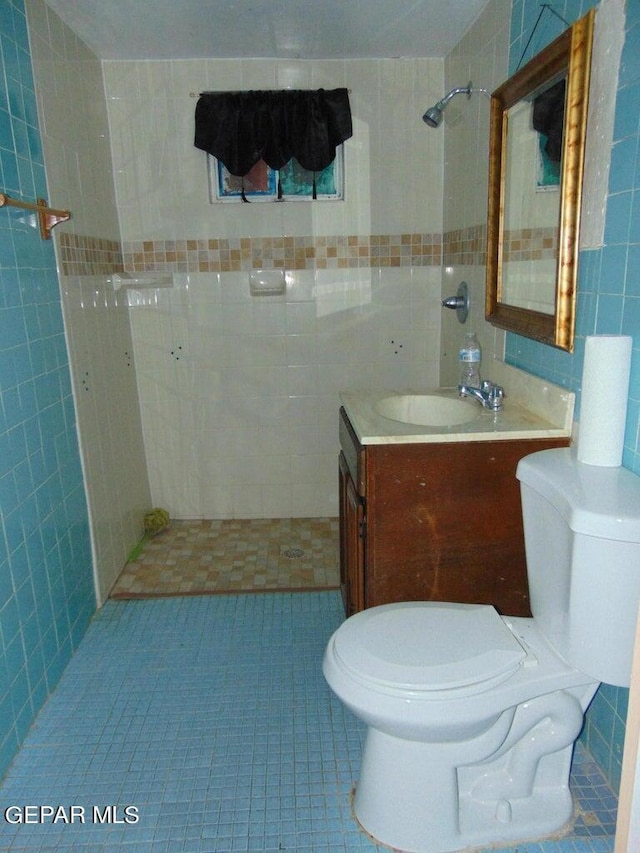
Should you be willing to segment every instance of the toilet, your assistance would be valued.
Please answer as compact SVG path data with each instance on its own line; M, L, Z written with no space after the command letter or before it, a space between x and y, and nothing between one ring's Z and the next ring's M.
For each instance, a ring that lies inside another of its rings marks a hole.
M574 743L582 728L584 713L601 682L628 687L640 592L640 478L624 468L605 468L578 463L571 448L540 451L521 460L516 471L520 484L532 618L502 616L490 605L431 602L403 602L372 607L347 619L330 638L323 661L324 676L337 697L368 725L353 805L358 823L377 841L403 851L434 853L538 839L562 831L574 815L569 776ZM491 559L491 531L487 531L487 565Z

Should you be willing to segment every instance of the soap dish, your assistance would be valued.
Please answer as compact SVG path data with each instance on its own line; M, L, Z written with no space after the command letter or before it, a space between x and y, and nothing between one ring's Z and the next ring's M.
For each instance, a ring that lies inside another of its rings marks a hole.
M264 295L285 295L286 287L285 273L283 269L261 269L250 271L249 278L250 293L255 296Z

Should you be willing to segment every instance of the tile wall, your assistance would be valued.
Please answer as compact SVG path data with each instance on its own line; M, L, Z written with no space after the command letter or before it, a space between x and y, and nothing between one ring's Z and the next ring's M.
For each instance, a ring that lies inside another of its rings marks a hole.
M426 387L438 384L439 358L442 164L443 136L430 133L421 120L425 107L442 96L442 60L280 62L251 60L108 62L104 66L118 206L127 269L136 273L173 271L172 288L128 288L146 452L154 504L166 506L174 517L223 518L336 515L337 509L336 467L338 391L351 386ZM193 147L193 118L197 93L206 89L289 87L349 87L355 135L345 145L346 201L336 203L210 204L205 153ZM256 268L285 270L286 290L283 296L251 297L248 272Z
M6 770L45 699L50 694L83 635L95 608L92 574L89 526L76 429L76 424L53 244L42 240L32 218L19 209L0 209L0 777ZM32 202L47 191L23 0L5 0L0 6L0 190L16 198Z
M99 603L104 601L130 553L142 536L142 517L151 505L139 410L134 357L126 292L116 291L110 282L111 273L122 271L122 256L101 63L42 0L33 0L26 6L50 198L72 211L72 220L54 231L59 265L65 325L71 359L73 384L90 515L96 587Z
M124 265L128 271L226 272L281 269L285 270L346 269L411 266L441 266L442 238L441 233L431 234L408 233L404 234L322 236L312 237L281 236L277 238L269 237L214 238L195 240L126 242L123 247Z
M338 392L345 387L437 385L440 267L417 267L287 271L285 296L250 296L247 272L175 274L173 288L132 291L132 323L149 473L154 503L167 507L175 518L238 518L326 516L337 515L336 473Z
M484 321L486 222L489 138L489 97L482 93L474 93L469 101L463 96L454 97L445 113L445 118L439 132L444 132L445 146L443 201L444 230L442 292L443 298L455 293L461 281L467 281L470 297L470 315L464 327L458 323L455 311L442 312L441 339L441 384L453 385L458 383L458 351L465 332L475 331L482 346L485 378L491 378L490 363L493 356L502 358L505 335ZM491 0L480 17L445 60L445 91L472 81L474 87L490 92L505 79L507 72L509 37L510 0Z
M189 60L104 63L118 207L123 241L134 241L256 237L308 237L420 233L441 233L442 137L438 134L427 135L421 118L425 105L442 96L442 60L297 60ZM194 112L198 93L204 90L267 88L332 88L340 86L349 87L354 133L345 146L346 193L344 203L209 204L207 155L193 146Z

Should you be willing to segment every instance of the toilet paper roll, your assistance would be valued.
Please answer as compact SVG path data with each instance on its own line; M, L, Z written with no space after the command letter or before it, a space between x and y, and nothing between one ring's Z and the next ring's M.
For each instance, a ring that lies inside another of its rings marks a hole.
M591 465L607 467L620 466L622 461L629 384L632 338L628 336L603 336L586 337L581 394L577 455L578 461Z

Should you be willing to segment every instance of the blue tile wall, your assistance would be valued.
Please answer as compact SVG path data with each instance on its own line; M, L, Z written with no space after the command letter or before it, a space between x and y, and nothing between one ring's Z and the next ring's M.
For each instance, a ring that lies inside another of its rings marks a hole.
M624 334L633 336L633 355L623 461L624 466L640 475L640 160L638 156L640 141L640 4L634 0L626 3L626 27L618 85L606 215L604 245L600 248L581 252L579 259L576 341L574 354L565 353L512 334L507 335L506 358L511 363L576 392L578 415L585 336L597 334ZM628 690L603 685L598 692L588 713L582 738L614 787L619 784L622 749L628 697ZM541 7L527 0L514 0L512 7L510 69L516 68L536 23ZM524 58L525 62L563 30L564 24L546 9ZM554 4L553 8L570 24L596 4L586 0Z
M57 682L86 628L95 609L88 518L80 461L53 243L42 240L31 216L21 209L0 208L0 778L10 763L39 709ZM29 202L47 194L23 0L1 0L0 13L0 191Z

